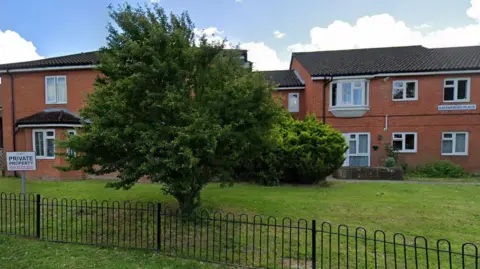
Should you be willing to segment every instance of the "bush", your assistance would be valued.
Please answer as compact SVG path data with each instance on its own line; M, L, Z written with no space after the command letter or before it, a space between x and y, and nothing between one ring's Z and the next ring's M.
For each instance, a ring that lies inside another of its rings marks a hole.
M348 148L342 134L330 126L317 121L315 116L307 116L303 121L299 121L292 118L288 118L280 132L282 136L281 143L284 160L283 164L286 168L282 181L290 183L303 184L308 184L317 183L324 180L337 169L341 167L345 159L344 154Z
M422 177L441 178L458 178L467 176L468 174L462 167L451 162L446 160L441 160L431 164L427 164L423 166L417 167L416 172L413 174Z
M396 162L394 158L392 157L387 157L384 161L384 167L391 168L395 167L396 166Z
M317 121L315 116L307 116L304 121L295 120L288 114L282 123L276 129L272 131L272 139L266 139L270 145L265 145L263 153L259 156L253 156L239 165L236 169L237 179L251 181L268 186L273 186L282 182L296 184L310 184L317 183L324 180L337 169L341 167L344 161L344 154L348 148L344 139L341 133L329 126Z

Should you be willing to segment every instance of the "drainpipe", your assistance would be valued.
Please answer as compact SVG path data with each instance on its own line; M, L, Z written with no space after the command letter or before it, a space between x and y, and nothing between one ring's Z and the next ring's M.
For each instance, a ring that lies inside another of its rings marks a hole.
M326 89L329 85L333 79L332 75L328 81L325 76L325 79L324 77L323 90L323 108L322 119L322 123L325 124L326 122Z

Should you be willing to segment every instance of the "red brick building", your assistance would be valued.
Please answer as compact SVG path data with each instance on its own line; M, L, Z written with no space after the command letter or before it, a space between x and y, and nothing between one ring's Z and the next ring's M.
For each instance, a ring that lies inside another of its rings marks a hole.
M59 151L55 148L54 140L64 138L66 133L76 134L76 128L81 128L81 120L78 114L80 108L84 106L85 95L93 90L93 84L99 72L93 69L98 63L98 58L95 52L77 54L26 62L6 64L0 65L0 84L2 111L2 128L4 152L17 151L35 151L37 158L37 170L26 172L28 178L59 179L75 179L91 177L80 171L62 172L54 167L66 165L65 159L54 154ZM251 62L247 61L247 51L239 50L245 68L251 68ZM106 177L114 177L114 175L106 175Z
M480 172L480 144L475 142L480 139L480 115L476 106L480 99L480 95L476 89L480 89L480 46L430 49L419 46L297 53L292 55L289 71L265 71L266 77L279 84L277 94L283 97L286 106L301 119L307 113L314 113L319 120L331 125L342 132L350 146L344 166L381 166L385 157L385 144L389 144L398 149L400 162L407 163L410 167L442 159L448 159L472 172Z
M399 149L401 161L412 166L447 158L473 172L480 172L480 146L474 142L480 138L480 117L476 107L480 97L475 88L480 88L480 46L436 49L429 49L419 46L402 47L299 53L293 53L289 70L265 71L266 77L279 85L275 95L282 97L285 106L298 118L302 118L308 113L314 113L318 119L340 130L350 146L345 165L350 166L374 166L381 165L385 156L384 144L390 144ZM94 52L90 52L35 61L0 65L3 143L4 151L35 151L37 156L37 171L27 173L27 177L61 179L90 177L79 171L62 172L54 168L65 164L65 160L55 155L54 139L62 139L66 131L74 134L81 121L77 113L84 104L84 96L93 90L93 83L99 72L92 70L99 61ZM246 52L242 50L245 65L249 67Z

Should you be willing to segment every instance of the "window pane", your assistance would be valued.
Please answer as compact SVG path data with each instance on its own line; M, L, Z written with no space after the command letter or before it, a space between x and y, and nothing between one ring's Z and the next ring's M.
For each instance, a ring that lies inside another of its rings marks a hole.
M333 83L332 86L332 106L336 106L337 96L337 83Z
M355 83L354 81L354 87L361 87L361 83L362 84L360 81L356 81Z
M405 149L408 150L415 150L415 135L413 134L406 134L405 137Z
M47 102L56 102L56 91L55 78L51 77L53 78L47 78L46 93Z
M394 134L394 139L402 139L403 135L401 134Z
M457 99L467 99L467 80L459 80L458 82L458 86Z
M289 94L289 99L288 103L289 111L292 112L298 112L299 110L299 105L298 94Z
M54 136L54 132L52 131L48 131L46 134L46 135L52 137L50 136Z
M55 150L54 139L47 139L47 156L50 157L54 157L55 153Z
M403 99L403 89L399 88L393 89L394 92L393 93L393 99L397 100L398 99Z
M65 103L67 100L66 84L64 83L60 84L57 84L57 88L56 86L57 92L57 102L61 103Z
M454 99L454 88L452 87L445 87L444 90L444 100L449 101L453 101Z
M362 105L362 90L360 89L354 89L353 102L354 105Z
M444 133L443 136L443 138L452 138L453 136L453 134L451 133Z
M453 153L453 141L449 140L443 140L442 143L442 153Z
M396 88L403 88L403 82L401 81L395 81L393 85L395 89Z
M351 104L351 98L352 100L351 93L351 83L342 83L342 103L345 105Z
M349 152L350 154L354 154L358 153L356 151L356 141L350 141L349 144Z
M349 166L353 166L368 167L368 156L350 156L349 159Z
M446 82L445 80L445 85L454 85L454 81L452 80L447 80Z
M417 97L415 95L415 87L416 83L414 82L409 82L407 83L406 92L406 98L413 98Z
M43 141L44 143L43 136L43 132L35 132L35 143L34 147L35 147L36 156L44 156L44 146Z
M394 150L402 150L403 148L403 140L395 140L394 142L393 140L392 146Z
M455 152L458 153L462 153L466 152L466 134L456 134Z
M359 153L368 153L368 135L359 135Z

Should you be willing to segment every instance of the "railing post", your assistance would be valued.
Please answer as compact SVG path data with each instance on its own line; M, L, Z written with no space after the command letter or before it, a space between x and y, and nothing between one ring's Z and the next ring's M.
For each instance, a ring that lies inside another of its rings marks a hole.
M160 253L161 243L161 203L157 203L157 219L156 236L157 242L156 247L157 249L157 253Z
M317 268L316 265L316 231L317 233L316 226L316 220L312 220L312 269L316 269Z
M41 200L40 194L37 194L36 197L36 232L36 236L39 240L41 237Z

